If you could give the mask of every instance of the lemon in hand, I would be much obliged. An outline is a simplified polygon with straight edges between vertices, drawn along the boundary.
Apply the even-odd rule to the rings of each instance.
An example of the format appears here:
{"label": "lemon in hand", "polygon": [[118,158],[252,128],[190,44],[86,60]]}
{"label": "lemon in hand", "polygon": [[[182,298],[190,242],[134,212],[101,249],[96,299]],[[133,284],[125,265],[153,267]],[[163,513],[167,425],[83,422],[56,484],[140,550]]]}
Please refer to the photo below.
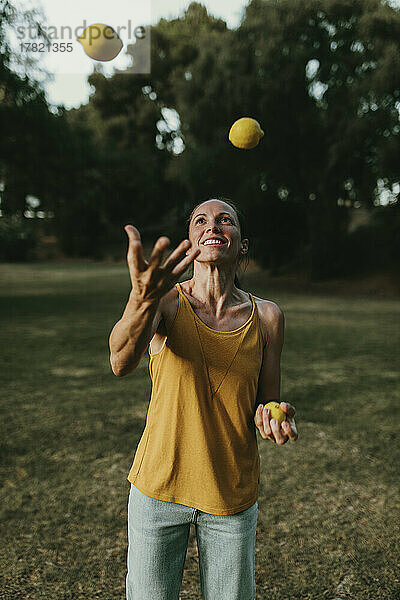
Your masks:
{"label": "lemon in hand", "polygon": [[234,146],[241,149],[251,149],[257,146],[260,140],[264,136],[264,132],[261,128],[259,123],[255,119],[248,117],[242,117],[233,124],[229,132],[229,139]]}
{"label": "lemon in hand", "polygon": [[271,420],[272,418],[276,419],[279,423],[280,424],[286,420],[286,414],[280,407],[280,403],[279,403],[275,401],[271,401],[264,406],[264,408],[267,407],[270,411],[270,416]]}
{"label": "lemon in hand", "polygon": [[94,60],[104,62],[112,60],[118,55],[122,48],[123,44],[116,31],[111,26],[104,24],[92,24],[86,28],[82,34],[76,39],[82,46],[87,55]]}

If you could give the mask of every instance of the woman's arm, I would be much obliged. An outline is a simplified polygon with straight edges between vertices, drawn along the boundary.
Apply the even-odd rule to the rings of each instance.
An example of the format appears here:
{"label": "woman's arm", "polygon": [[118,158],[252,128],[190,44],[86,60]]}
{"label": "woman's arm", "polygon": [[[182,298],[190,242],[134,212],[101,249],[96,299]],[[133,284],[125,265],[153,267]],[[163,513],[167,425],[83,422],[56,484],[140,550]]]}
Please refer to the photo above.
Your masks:
{"label": "woman's arm", "polygon": [[280,396],[280,362],[284,339],[284,315],[280,308],[273,302],[265,301],[261,305],[259,312],[263,327],[267,334],[267,341],[264,347],[263,360],[259,377],[257,397],[257,403],[266,403],[273,400],[279,402]]}
{"label": "woman's arm", "polygon": [[161,266],[163,253],[171,241],[165,236],[159,237],[153,247],[149,261],[144,259],[140,233],[136,227],[129,224],[124,227],[129,239],[129,244],[127,254],[127,261],[132,287],[126,307],[121,318],[115,325],[109,337],[110,361],[113,373],[118,376],[123,376],[134,371],[150,342],[159,325],[162,315],[162,309],[160,305],[168,292],[172,289],[179,278],[201,250],[197,249],[185,252],[191,245],[190,240],[183,240]]}
{"label": "woman's arm", "polygon": [[110,361],[113,373],[117,376],[122,376],[131,373],[135,370],[159,325],[162,315],[160,308],[160,300],[155,300],[144,302],[139,300],[131,293],[123,314],[121,318],[114,326],[109,337]]}
{"label": "woman's arm", "polygon": [[278,306],[272,302],[264,301],[259,312],[263,327],[267,334],[267,341],[264,347],[262,364],[259,377],[257,397],[258,407],[255,414],[254,421],[263,439],[268,439],[281,445],[289,440],[296,441],[298,437],[294,416],[296,411],[294,406],[285,402],[280,403],[280,407],[286,414],[286,419],[281,426],[277,420],[271,419],[268,411],[262,407],[270,401],[280,402],[280,362],[284,338],[284,315]]}
{"label": "woman's arm", "polygon": [[[281,358],[285,325],[285,318],[279,306],[273,302],[264,301],[259,312],[263,327],[267,334],[267,342],[264,347],[262,363],[258,382],[257,401],[258,406],[253,420],[263,439],[275,442],[279,445],[285,444],[289,440],[296,441],[298,437],[296,425],[294,418],[296,408],[287,402],[280,402],[281,366]],[[286,420],[280,425],[276,419],[270,419],[270,412],[262,407],[273,400],[279,403],[281,408],[286,414]]]}

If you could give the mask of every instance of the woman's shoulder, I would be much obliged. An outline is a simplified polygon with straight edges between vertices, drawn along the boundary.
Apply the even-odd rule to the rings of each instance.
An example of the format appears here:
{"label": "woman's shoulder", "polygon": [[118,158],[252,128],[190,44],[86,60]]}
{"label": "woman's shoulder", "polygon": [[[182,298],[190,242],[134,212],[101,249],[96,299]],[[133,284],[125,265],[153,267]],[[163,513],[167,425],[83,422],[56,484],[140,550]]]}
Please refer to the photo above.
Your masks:
{"label": "woman's shoulder", "polygon": [[256,295],[252,294],[258,309],[259,315],[261,320],[265,326],[269,326],[272,324],[278,323],[284,319],[283,311],[281,309],[275,302],[255,296]]}
{"label": "woman's shoulder", "polygon": [[257,304],[258,305],[265,310],[275,312],[282,312],[279,306],[274,302],[270,300],[259,297],[252,293],[252,295]]}

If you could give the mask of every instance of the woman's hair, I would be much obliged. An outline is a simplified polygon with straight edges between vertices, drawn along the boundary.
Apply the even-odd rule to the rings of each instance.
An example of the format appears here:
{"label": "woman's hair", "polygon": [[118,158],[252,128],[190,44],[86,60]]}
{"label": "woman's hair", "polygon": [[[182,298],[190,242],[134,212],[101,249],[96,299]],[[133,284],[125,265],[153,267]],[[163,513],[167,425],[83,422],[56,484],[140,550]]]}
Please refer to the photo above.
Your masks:
{"label": "woman's hair", "polygon": [[[189,228],[192,217],[194,213],[198,206],[209,200],[218,200],[224,202],[233,208],[238,218],[239,223],[240,227],[240,231],[241,239],[245,239],[245,217],[243,213],[237,205],[233,203],[230,199],[222,196],[213,196],[201,202],[200,202],[193,207],[189,216],[186,221],[187,231],[187,236],[189,236]],[[239,269],[242,261],[246,259],[246,268],[249,260],[249,255],[240,255],[239,260]],[[239,288],[241,287],[237,274],[235,274],[234,285]],[[192,274],[193,272],[193,262],[192,264]]]}

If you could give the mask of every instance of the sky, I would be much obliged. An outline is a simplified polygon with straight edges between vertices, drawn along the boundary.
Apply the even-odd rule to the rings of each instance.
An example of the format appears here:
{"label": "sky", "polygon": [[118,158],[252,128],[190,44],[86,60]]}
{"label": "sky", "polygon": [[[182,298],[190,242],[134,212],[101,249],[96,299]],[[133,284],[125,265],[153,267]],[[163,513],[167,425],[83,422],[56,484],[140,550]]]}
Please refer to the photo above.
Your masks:
{"label": "sky", "polygon": [[[189,6],[191,0],[144,0],[140,3],[133,0],[119,0],[112,2],[101,0],[71,0],[67,3],[63,0],[20,0],[19,5],[23,8],[41,8],[45,18],[41,20],[48,34],[52,36],[52,46],[46,51],[32,51],[35,47],[26,45],[35,43],[36,33],[29,32],[27,24],[17,32],[12,32],[13,42],[20,52],[31,52],[31,56],[38,60],[40,67],[51,74],[53,81],[48,81],[42,76],[41,80],[46,91],[48,102],[54,106],[62,104],[67,108],[77,107],[88,102],[91,90],[86,77],[93,71],[94,61],[86,55],[74,32],[80,25],[79,36],[86,27],[94,23],[104,23],[114,28],[119,34],[124,45],[137,41],[133,32],[135,27],[148,24],[155,25],[161,18],[170,19],[183,15],[184,10]],[[221,18],[226,21],[228,27],[232,29],[238,27],[248,0],[205,0],[201,2],[213,16]],[[111,75],[114,67],[123,69],[130,65],[123,50],[113,61],[101,63],[103,71],[106,75]],[[54,43],[63,41],[72,43],[70,52],[56,53]]]}

